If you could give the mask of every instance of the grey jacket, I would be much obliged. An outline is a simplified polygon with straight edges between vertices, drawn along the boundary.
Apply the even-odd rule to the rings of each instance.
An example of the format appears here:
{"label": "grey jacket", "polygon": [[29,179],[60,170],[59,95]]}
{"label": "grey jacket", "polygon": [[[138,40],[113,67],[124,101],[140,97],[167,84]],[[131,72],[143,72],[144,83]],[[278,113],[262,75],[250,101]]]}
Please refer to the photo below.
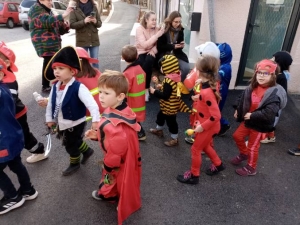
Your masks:
{"label": "grey jacket", "polygon": [[71,28],[76,30],[76,46],[79,47],[86,47],[99,46],[100,44],[98,32],[98,28],[102,27],[102,22],[98,11],[96,5],[94,5],[93,11],[97,13],[96,14],[97,24],[91,23],[84,24],[84,20],[86,17],[85,15],[80,8],[78,8],[70,13],[70,20],[69,18]]}
{"label": "grey jacket", "polygon": [[[273,131],[275,128],[275,124],[278,120],[279,114],[279,110],[281,110],[286,106],[287,102],[287,95],[283,87],[277,84],[276,86],[268,88],[264,94],[263,98],[259,105],[257,109],[252,112],[249,120],[245,120],[245,126],[254,130],[265,133]],[[246,113],[248,113],[250,109],[251,103],[252,87],[248,86],[241,96],[237,105],[237,121],[239,122],[244,121],[244,117]]]}

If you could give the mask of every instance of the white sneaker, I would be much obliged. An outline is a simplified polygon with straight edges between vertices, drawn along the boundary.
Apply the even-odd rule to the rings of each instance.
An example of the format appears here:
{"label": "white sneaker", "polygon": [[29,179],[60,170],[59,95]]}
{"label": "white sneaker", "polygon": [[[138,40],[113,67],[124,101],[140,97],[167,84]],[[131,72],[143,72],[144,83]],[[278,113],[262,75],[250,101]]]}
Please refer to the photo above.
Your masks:
{"label": "white sneaker", "polygon": [[49,157],[44,155],[46,154],[33,154],[26,159],[27,163],[34,163],[48,158]]}
{"label": "white sneaker", "polygon": [[147,88],[145,91],[145,101],[148,102],[149,100],[149,90]]}
{"label": "white sneaker", "polygon": [[268,137],[264,139],[259,142],[266,144],[264,143],[273,143],[277,140],[276,139],[275,137],[271,138]]}

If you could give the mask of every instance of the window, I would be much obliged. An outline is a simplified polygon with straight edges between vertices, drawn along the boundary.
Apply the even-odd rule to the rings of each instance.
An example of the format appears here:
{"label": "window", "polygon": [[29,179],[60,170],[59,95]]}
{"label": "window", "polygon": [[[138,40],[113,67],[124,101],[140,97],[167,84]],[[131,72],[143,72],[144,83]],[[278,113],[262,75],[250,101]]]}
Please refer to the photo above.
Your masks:
{"label": "window", "polygon": [[18,11],[17,7],[13,4],[8,4],[8,11],[11,12],[17,12]]}

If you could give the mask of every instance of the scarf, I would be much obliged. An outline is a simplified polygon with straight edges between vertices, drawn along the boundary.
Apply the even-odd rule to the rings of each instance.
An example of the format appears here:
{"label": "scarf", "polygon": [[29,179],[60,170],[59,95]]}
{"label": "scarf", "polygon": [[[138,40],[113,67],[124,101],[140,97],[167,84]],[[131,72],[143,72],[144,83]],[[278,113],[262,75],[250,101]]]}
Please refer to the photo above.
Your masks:
{"label": "scarf", "polygon": [[92,1],[90,0],[89,0],[85,3],[83,3],[79,1],[79,7],[85,15],[86,16],[90,16],[91,12],[93,11],[93,7],[94,5]]}
{"label": "scarf", "polygon": [[178,34],[181,29],[182,28],[176,28],[170,27],[169,30],[168,35],[169,33],[169,43],[174,44],[177,42]]}

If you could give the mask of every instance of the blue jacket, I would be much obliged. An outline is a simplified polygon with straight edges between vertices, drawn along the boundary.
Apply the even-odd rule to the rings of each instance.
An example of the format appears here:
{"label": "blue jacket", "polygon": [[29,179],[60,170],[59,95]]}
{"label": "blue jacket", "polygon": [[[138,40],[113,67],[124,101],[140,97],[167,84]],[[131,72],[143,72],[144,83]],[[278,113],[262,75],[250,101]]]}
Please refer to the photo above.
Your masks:
{"label": "blue jacket", "polygon": [[[79,89],[80,85],[80,82],[76,81],[74,81],[68,88],[67,92],[63,100],[61,108],[64,120],[65,119],[75,121],[79,119],[84,117],[86,114],[86,107],[83,102],[82,102],[78,96]],[[56,91],[56,85],[53,85],[52,98],[51,96],[52,108],[52,118],[55,110],[57,92]]]}
{"label": "blue jacket", "polygon": [[22,128],[15,118],[15,108],[13,99],[9,89],[0,81],[0,163],[3,163],[12,160],[21,153],[24,146],[24,140]]}

